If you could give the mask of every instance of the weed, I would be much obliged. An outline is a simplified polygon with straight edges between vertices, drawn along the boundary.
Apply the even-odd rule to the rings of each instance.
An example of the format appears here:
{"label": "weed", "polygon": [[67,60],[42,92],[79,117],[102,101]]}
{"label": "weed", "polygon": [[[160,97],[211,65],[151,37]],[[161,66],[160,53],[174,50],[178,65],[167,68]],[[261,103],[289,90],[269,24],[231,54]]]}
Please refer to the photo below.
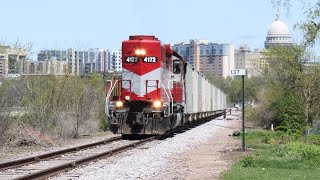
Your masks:
{"label": "weed", "polygon": [[245,156],[241,161],[243,166],[244,167],[253,167],[253,157],[250,155]]}
{"label": "weed", "polygon": [[286,152],[284,150],[280,149],[273,149],[272,152],[276,157],[282,157],[286,156]]}
{"label": "weed", "polygon": [[307,159],[311,159],[318,160],[320,159],[320,147],[316,145],[308,144],[300,142],[291,142],[293,143],[289,143],[287,146],[288,151],[290,151],[294,154],[295,154],[302,157],[301,158]]}

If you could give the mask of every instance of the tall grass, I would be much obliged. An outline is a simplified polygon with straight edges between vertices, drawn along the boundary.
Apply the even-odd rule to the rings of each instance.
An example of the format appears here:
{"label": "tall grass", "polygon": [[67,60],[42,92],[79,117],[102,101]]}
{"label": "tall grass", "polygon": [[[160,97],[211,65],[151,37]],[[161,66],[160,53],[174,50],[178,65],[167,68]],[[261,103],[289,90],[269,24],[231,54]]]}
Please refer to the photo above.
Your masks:
{"label": "tall grass", "polygon": [[247,146],[254,149],[252,153],[246,156],[232,167],[229,171],[224,174],[223,178],[226,179],[319,179],[320,175],[320,136],[302,136],[298,134],[288,134],[283,132],[259,131],[251,131],[246,134]]}

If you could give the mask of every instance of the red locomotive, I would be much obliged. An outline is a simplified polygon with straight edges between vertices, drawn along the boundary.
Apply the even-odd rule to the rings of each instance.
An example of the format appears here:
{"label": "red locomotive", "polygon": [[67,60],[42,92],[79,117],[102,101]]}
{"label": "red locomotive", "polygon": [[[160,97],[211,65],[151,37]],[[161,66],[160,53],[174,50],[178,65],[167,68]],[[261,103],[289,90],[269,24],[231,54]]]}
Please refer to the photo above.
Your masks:
{"label": "red locomotive", "polygon": [[109,127],[112,132],[124,135],[143,134],[162,134],[169,130],[179,126],[183,126],[189,122],[196,121],[203,119],[209,119],[225,110],[225,95],[211,84],[203,75],[196,71],[178,54],[168,45],[162,45],[160,41],[154,36],[138,35],[140,36],[130,36],[128,40],[122,42],[122,73],[121,78],[112,81],[107,85],[106,112],[108,116]]}

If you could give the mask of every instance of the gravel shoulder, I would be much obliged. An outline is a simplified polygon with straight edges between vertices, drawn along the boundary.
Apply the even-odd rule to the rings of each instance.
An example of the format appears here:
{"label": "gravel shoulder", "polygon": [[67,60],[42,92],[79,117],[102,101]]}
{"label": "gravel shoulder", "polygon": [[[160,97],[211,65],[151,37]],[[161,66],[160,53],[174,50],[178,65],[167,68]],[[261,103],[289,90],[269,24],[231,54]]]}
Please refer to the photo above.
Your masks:
{"label": "gravel shoulder", "polygon": [[238,151],[240,145],[239,140],[236,140],[231,136],[234,130],[238,130],[240,123],[238,115],[229,115],[226,121],[220,117],[215,119],[200,126],[191,129],[183,133],[177,134],[174,137],[148,144],[146,148],[134,149],[124,157],[115,157],[114,161],[110,159],[103,162],[98,162],[89,172],[82,168],[77,174],[77,176],[71,176],[75,179],[125,179],[123,180],[132,179],[153,179],[157,180],[168,179],[219,179],[222,173],[228,169],[239,158],[242,152]]}
{"label": "gravel shoulder", "polygon": [[235,139],[232,134],[235,130],[239,130],[241,127],[241,121],[238,120],[240,115],[236,113],[237,114],[228,115],[227,117],[228,121],[227,125],[218,131],[210,140],[203,144],[189,151],[185,154],[181,156],[177,156],[172,158],[169,162],[171,167],[168,167],[159,174],[159,179],[191,179],[189,180],[197,179],[206,180],[221,179],[223,173],[229,169],[234,163],[238,161],[243,153],[240,150],[241,145],[241,141]]}

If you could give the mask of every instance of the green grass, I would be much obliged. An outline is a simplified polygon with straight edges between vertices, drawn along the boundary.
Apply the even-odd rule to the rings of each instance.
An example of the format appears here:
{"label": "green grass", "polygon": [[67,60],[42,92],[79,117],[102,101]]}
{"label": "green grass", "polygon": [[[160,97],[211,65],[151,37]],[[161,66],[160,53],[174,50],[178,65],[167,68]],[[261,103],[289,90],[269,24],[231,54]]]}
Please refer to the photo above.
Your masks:
{"label": "green grass", "polygon": [[294,134],[289,135],[282,132],[258,131],[254,131],[246,133],[246,146],[254,149],[253,152],[245,156],[228,171],[224,174],[223,178],[228,180],[230,179],[234,180],[243,179],[284,179],[320,179],[320,136],[315,136],[315,135],[304,137]]}

